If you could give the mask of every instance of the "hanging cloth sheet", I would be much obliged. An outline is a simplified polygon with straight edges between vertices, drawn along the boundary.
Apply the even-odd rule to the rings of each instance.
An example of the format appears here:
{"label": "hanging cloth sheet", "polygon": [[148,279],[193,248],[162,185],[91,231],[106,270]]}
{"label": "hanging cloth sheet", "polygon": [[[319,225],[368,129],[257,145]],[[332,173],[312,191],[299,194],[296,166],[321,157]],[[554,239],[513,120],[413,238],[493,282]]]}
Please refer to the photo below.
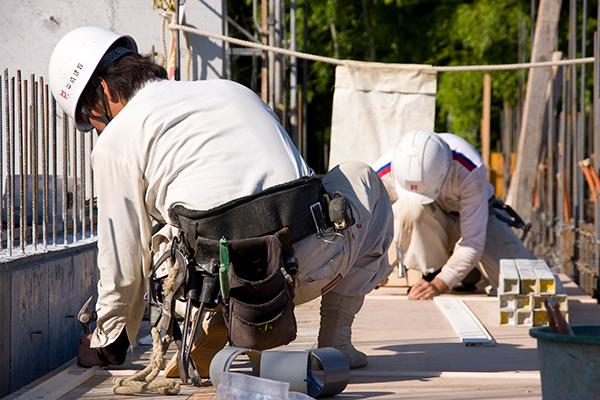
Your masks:
{"label": "hanging cloth sheet", "polygon": [[353,61],[336,67],[335,89],[333,103],[329,169],[344,161],[353,160],[361,161],[371,165],[392,146],[397,144],[402,134],[414,130],[424,130],[433,131],[434,127],[437,74],[430,65],[392,64],[357,62]]}

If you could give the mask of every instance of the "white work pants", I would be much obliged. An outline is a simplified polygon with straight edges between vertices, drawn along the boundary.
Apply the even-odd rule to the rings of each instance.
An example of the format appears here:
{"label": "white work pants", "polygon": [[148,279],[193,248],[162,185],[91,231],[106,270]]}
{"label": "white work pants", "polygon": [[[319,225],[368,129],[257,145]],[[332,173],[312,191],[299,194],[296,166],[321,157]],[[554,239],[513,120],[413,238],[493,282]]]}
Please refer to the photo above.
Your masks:
{"label": "white work pants", "polygon": [[[391,205],[386,189],[377,174],[365,163],[350,161],[338,165],[325,175],[322,180],[324,186],[328,193],[332,194],[339,191],[349,200],[356,223],[342,232],[344,238],[328,235],[321,239],[312,235],[295,244],[295,255],[299,262],[299,271],[296,277],[296,293],[294,301],[297,305],[314,299],[331,290],[341,296],[364,296],[387,278],[392,270],[388,262],[387,253],[393,239],[393,221]],[[334,241],[341,243],[328,243],[322,239]]]}

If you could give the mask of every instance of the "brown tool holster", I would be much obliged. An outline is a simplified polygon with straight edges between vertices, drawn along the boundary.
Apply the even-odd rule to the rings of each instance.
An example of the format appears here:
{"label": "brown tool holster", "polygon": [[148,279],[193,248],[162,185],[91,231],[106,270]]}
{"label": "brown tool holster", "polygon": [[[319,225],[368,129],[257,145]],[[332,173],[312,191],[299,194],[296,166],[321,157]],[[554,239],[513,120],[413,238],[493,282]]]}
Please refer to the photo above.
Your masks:
{"label": "brown tool holster", "polygon": [[[328,230],[327,201],[321,181],[315,177],[306,177],[267,189],[257,194],[241,198],[207,211],[190,210],[180,205],[173,209],[179,220],[179,227],[191,269],[199,272],[201,277],[210,274],[217,275],[215,265],[223,265],[223,257],[219,250],[220,240],[226,239],[228,255],[227,293],[223,293],[223,282],[218,285],[221,289],[217,295],[228,330],[229,340],[232,346],[262,350],[270,349],[290,342],[296,338],[296,323],[294,315],[294,288],[293,275],[297,272],[298,264],[294,257],[292,244],[308,236]],[[212,299],[214,294],[198,293],[197,298]],[[199,292],[201,282],[197,282]]]}

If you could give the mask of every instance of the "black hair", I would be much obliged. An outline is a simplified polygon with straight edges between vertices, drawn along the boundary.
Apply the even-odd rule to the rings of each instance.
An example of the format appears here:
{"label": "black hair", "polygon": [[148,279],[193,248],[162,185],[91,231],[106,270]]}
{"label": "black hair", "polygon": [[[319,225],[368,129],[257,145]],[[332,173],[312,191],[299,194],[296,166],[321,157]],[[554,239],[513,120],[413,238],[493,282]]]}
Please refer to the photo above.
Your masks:
{"label": "black hair", "polygon": [[[106,66],[99,65],[94,73],[106,82],[110,91],[111,96],[128,101],[132,98],[135,93],[149,80],[160,78],[161,79],[168,79],[168,75],[165,68],[153,62],[150,55],[142,55],[135,52],[131,52],[122,56],[112,63]],[[83,91],[78,103],[78,112],[83,107],[89,110],[103,111],[100,99],[92,78],[90,80]],[[117,47],[123,46],[121,42],[116,42],[107,53]]]}

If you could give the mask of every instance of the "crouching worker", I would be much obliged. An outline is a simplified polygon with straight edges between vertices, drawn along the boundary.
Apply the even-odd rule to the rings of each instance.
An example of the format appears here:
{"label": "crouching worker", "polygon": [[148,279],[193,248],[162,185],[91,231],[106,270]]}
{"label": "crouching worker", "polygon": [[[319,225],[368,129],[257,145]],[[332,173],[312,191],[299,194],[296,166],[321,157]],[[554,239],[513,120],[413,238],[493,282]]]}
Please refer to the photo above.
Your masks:
{"label": "crouching worker", "polygon": [[[97,327],[91,336],[82,338],[77,360],[84,366],[122,363],[138,332],[146,305],[144,298],[152,265],[152,219],[176,230],[180,228],[177,207],[188,215],[212,210],[240,199],[252,197],[262,201],[262,193],[279,194],[279,189],[303,180],[325,188],[314,199],[306,198],[314,192],[295,192],[292,203],[320,204],[317,208],[297,206],[267,208],[265,216],[234,226],[237,237],[263,223],[269,233],[289,227],[291,245],[299,268],[291,278],[297,304],[322,296],[318,347],[333,347],[344,353],[352,369],[367,365],[367,356],[353,347],[351,340],[351,326],[365,296],[391,273],[386,253],[393,237],[391,202],[381,180],[369,166],[356,162],[342,163],[319,180],[302,158],[271,109],[246,87],[227,80],[214,80],[190,82],[169,81],[165,70],[137,52],[136,42],[131,37],[96,27],[84,27],[73,30],[62,38],[52,53],[49,72],[52,93],[61,107],[75,122],[80,131],[96,130],[99,136],[91,157],[98,197],[98,266],[100,271],[97,306]],[[228,342],[221,312],[210,312],[197,330],[192,354],[200,375],[207,378],[211,359]],[[347,199],[354,222],[342,230],[315,221],[316,209],[326,208],[329,200],[341,195]],[[167,367],[167,377],[179,375],[176,358]],[[284,213],[292,215],[290,226],[277,226]],[[305,223],[296,232],[296,217]]]}
{"label": "crouching worker", "polygon": [[477,150],[462,138],[452,134],[440,134],[424,131],[412,131],[402,136],[401,140],[374,164],[374,168],[382,179],[393,203],[395,242],[403,256],[401,261],[404,266],[422,272],[423,278],[409,289],[408,299],[430,299],[451,289],[460,282],[477,266],[485,278],[478,283],[490,294],[494,294],[498,286],[499,264],[500,259],[535,258],[513,231],[511,226],[525,227],[519,217],[494,196],[494,188],[487,179],[485,166]]}

